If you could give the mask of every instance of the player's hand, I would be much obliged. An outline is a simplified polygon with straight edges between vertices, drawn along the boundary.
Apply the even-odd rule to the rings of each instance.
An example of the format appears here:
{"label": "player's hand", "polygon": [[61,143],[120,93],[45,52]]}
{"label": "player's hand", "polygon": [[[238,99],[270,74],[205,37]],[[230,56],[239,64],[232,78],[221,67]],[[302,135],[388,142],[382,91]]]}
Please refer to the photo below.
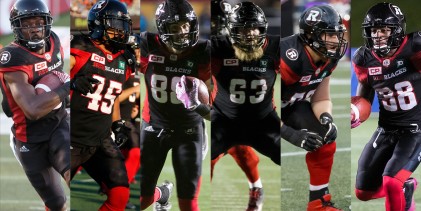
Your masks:
{"label": "player's hand", "polygon": [[189,110],[193,110],[198,106],[202,103],[198,100],[198,90],[200,83],[199,79],[194,79],[192,83],[193,83],[192,87],[189,89],[187,86],[186,77],[183,75],[178,83],[177,82],[176,89],[176,93],[177,99],[179,99],[183,104],[185,108]]}
{"label": "player's hand", "polygon": [[114,121],[112,124],[112,130],[115,136],[115,140],[114,141],[118,147],[121,147],[129,138],[130,133],[129,135],[131,129],[125,125],[125,121],[123,120],[117,120],[119,121]]}
{"label": "player's hand", "polygon": [[324,127],[328,130],[327,131],[324,137],[324,142],[327,144],[331,143],[336,140],[337,136],[337,126],[334,124],[333,119],[333,118],[329,113],[325,112],[326,113],[322,113],[320,117],[320,121],[323,127]]}
{"label": "player's hand", "polygon": [[94,84],[100,83],[100,81],[96,79],[91,76],[81,75],[77,76],[76,76],[72,79],[71,80],[71,89],[79,92],[84,95],[89,94],[87,93],[92,93],[94,92],[93,85]]}
{"label": "player's hand", "polygon": [[66,83],[70,81],[70,77],[67,73],[59,71],[53,70],[55,71],[51,71],[52,73],[53,74],[57,76],[62,84]]}
{"label": "player's hand", "polygon": [[281,128],[281,137],[283,138],[292,144],[303,149],[307,151],[314,151],[322,146],[323,146],[323,138],[316,133],[305,130],[306,129],[300,130],[296,130],[284,124]]}

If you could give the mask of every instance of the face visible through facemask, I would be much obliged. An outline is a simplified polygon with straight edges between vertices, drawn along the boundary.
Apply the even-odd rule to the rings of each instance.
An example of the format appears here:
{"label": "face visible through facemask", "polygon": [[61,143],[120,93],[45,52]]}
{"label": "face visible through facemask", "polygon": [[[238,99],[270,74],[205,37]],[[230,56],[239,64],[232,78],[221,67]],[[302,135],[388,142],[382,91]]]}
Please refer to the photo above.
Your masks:
{"label": "face visible through facemask", "polygon": [[171,37],[172,43],[177,46],[181,46],[188,45],[189,43],[190,24],[189,22],[185,21],[182,21],[169,25],[169,33],[172,34]]}
{"label": "face visible through facemask", "polygon": [[388,38],[390,37],[391,33],[392,30],[388,27],[374,27],[370,29],[372,41],[373,41],[373,46],[374,50],[386,49],[388,44]]}

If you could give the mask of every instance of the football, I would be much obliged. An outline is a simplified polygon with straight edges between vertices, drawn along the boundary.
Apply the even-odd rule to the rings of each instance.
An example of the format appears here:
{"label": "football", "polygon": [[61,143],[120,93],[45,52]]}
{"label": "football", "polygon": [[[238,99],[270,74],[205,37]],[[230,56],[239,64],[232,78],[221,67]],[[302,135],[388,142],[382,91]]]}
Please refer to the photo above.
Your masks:
{"label": "football", "polygon": [[358,119],[361,121],[359,122],[363,122],[368,119],[371,113],[371,106],[370,102],[366,99],[362,97],[358,96],[353,96],[351,99],[351,121]]}
{"label": "football", "polygon": [[[199,91],[198,95],[199,101],[203,104],[209,104],[209,93],[207,85],[203,81],[199,79],[200,83],[198,93]],[[191,76],[186,76],[186,84],[189,89],[193,86],[193,80],[196,78]]]}
{"label": "football", "polygon": [[[37,82],[37,83],[35,87],[35,91],[37,95],[45,93],[55,89],[62,85],[61,81],[60,80],[55,74],[50,73],[45,75]],[[60,103],[53,109],[57,109],[61,107],[62,103]]]}
{"label": "football", "polygon": [[60,80],[55,74],[50,73],[45,75],[36,83],[35,90],[36,94],[41,94],[46,92],[50,92],[50,91],[55,89],[62,85],[61,81]]}

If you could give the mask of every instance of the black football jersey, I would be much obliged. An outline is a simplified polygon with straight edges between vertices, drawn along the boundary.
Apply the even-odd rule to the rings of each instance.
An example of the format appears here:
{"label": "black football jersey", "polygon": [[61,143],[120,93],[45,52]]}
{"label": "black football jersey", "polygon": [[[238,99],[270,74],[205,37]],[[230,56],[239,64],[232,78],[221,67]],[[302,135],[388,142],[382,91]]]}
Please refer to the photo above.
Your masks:
{"label": "black football jersey", "polygon": [[[127,121],[131,121],[132,117],[131,119],[132,108],[135,106],[136,100],[136,96],[135,94],[131,94],[126,100],[120,102],[120,110],[121,118]],[[133,73],[128,80],[123,84],[123,90],[139,85],[140,83],[139,77],[136,77]]]}
{"label": "black football jersey", "polygon": [[93,85],[94,93],[90,93],[83,95],[78,92],[71,91],[71,134],[72,142],[76,142],[87,145],[94,146],[98,145],[100,141],[109,136],[111,130],[113,106],[116,98],[122,92],[125,81],[129,78],[132,71],[127,61],[127,58],[123,55],[123,51],[119,51],[113,54],[102,51],[101,49],[86,36],[79,35],[73,37],[71,43],[71,54],[76,60],[74,67],[71,70],[71,77],[73,78],[79,74],[89,75],[101,82]]}
{"label": "black football jersey", "polygon": [[298,101],[310,99],[323,79],[331,75],[337,65],[338,61],[336,60],[330,59],[326,62],[322,64],[315,64],[312,59],[309,53],[305,48],[297,34],[281,39],[281,62],[280,66],[281,72],[281,92],[282,108],[292,105]]}
{"label": "black football jersey", "polygon": [[41,119],[33,121],[26,118],[23,112],[14,100],[10,90],[6,85],[3,74],[9,72],[22,71],[28,75],[28,83],[32,84],[34,87],[40,78],[51,71],[63,71],[63,51],[61,47],[60,40],[54,32],[51,32],[49,46],[50,44],[50,50],[41,55],[30,51],[26,48],[14,42],[0,50],[0,83],[3,96],[2,107],[6,115],[13,118],[14,124],[12,128],[12,132],[17,139],[24,142],[33,143],[41,142],[49,140],[51,134],[61,121],[65,118],[67,114],[63,105],[60,109],[55,109]]}
{"label": "black football jersey", "polygon": [[392,126],[407,127],[411,127],[411,123],[420,125],[421,121],[421,105],[417,102],[421,102],[421,32],[416,32],[407,35],[399,48],[391,58],[383,58],[379,57],[372,51],[365,47],[360,47],[354,55],[352,62],[355,72],[360,83],[364,84],[373,88],[377,94],[380,107],[379,120],[379,125],[385,127]]}
{"label": "black football jersey", "polygon": [[183,104],[176,98],[176,84],[179,82],[182,75],[191,76],[198,78],[205,82],[210,79],[210,48],[209,41],[199,40],[195,46],[181,54],[172,54],[166,49],[165,45],[160,42],[158,35],[154,33],[145,32],[141,34],[141,66],[140,70],[144,75],[147,91],[143,107],[142,114],[143,120],[156,127],[161,128],[188,127],[194,126],[202,121],[202,117],[194,111],[190,111],[184,108]]}
{"label": "black football jersey", "polygon": [[212,95],[212,105],[214,111],[230,119],[262,119],[275,109],[273,101],[274,86],[279,69],[279,45],[280,37],[268,35],[263,46],[264,52],[263,56],[258,60],[248,61],[241,61],[236,58],[232,45],[227,36],[218,36],[212,37],[211,42],[212,48],[211,55],[213,88]]}

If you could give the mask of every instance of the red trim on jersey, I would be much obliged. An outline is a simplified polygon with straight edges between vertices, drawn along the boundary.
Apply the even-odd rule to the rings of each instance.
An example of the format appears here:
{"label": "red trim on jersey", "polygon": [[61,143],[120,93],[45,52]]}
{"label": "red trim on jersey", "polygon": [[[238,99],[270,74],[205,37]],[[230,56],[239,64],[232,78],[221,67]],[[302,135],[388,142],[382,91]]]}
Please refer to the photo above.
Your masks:
{"label": "red trim on jersey", "polygon": [[203,81],[205,82],[209,80],[211,76],[210,67],[210,63],[206,63],[208,64],[199,64],[198,67],[198,78]]}
{"label": "red trim on jersey", "polygon": [[388,58],[382,58],[378,57],[374,50],[371,51],[372,55],[382,64],[384,59],[389,59],[391,63],[396,57],[397,56],[400,54],[407,42],[408,38],[408,37],[407,35],[398,49],[393,55],[392,57]]}
{"label": "red trim on jersey", "polygon": [[[325,68],[330,62],[329,61],[331,60],[327,60],[321,67],[319,67],[314,63],[313,59],[307,49],[304,46],[304,51],[306,54],[314,71],[316,72],[318,69],[322,69],[321,70]],[[333,68],[329,71],[332,72],[333,72],[334,68]],[[316,77],[319,74],[315,74]]]}
{"label": "red trim on jersey", "polygon": [[285,61],[281,59],[281,65],[280,63],[281,69],[280,67],[281,73],[281,80],[285,82],[287,86],[295,83],[299,80],[300,80],[300,76],[293,71],[288,65]]}
{"label": "red trim on jersey", "polygon": [[11,43],[11,45],[15,45],[20,48],[28,52],[34,56],[42,59],[46,60],[45,54],[50,53],[49,54],[51,55],[49,56],[54,56],[52,55],[54,51],[54,42],[52,36],[50,36],[50,42],[51,44],[50,49],[49,51],[44,53],[44,54],[39,54],[35,52],[31,51],[25,47],[19,44],[15,43],[16,42]]}
{"label": "red trim on jersey", "polygon": [[[117,53],[113,54],[110,52],[106,51],[106,49],[100,45],[96,43],[91,39],[90,40],[94,46],[102,52],[105,56],[105,57],[109,63],[110,62],[114,60],[114,59],[118,57],[122,54],[123,54],[123,50],[118,51]],[[112,59],[110,59],[109,60],[108,55],[111,55],[112,57]]]}
{"label": "red trim on jersey", "polygon": [[0,69],[0,72],[4,73],[5,72],[15,72],[20,71],[26,73],[28,76],[28,83],[31,83],[33,79],[33,65],[23,65],[21,66],[15,66],[3,68]]}
{"label": "red trim on jersey", "polygon": [[368,83],[368,68],[366,68],[356,65],[353,61],[352,64],[353,67],[359,82],[366,84]]}
{"label": "red trim on jersey", "polygon": [[150,112],[148,96],[148,92],[145,93],[144,105],[142,111],[142,116],[143,120],[147,122],[148,124],[150,121]]}
{"label": "red trim on jersey", "polygon": [[26,123],[26,119],[24,114],[20,107],[17,104],[14,99],[10,90],[6,85],[4,78],[4,73],[0,71],[0,80],[1,84],[4,89],[5,93],[5,96],[7,100],[8,105],[13,115],[12,118],[14,122],[14,127],[16,131],[16,138],[21,141],[23,142],[27,142]]}
{"label": "red trim on jersey", "polygon": [[75,58],[75,64],[71,70],[70,73],[70,77],[73,78],[81,69],[87,62],[90,58],[91,57],[91,53],[79,49],[73,48],[71,48],[71,56],[72,54]]}
{"label": "red trim on jersey", "polygon": [[148,63],[148,57],[145,57],[141,56],[140,61],[140,72],[144,74],[145,74],[147,69]]}
{"label": "red trim on jersey", "polygon": [[212,105],[216,97],[218,90],[217,81],[214,75],[212,75],[213,87],[213,91],[212,89],[210,103]]}
{"label": "red trim on jersey", "polygon": [[417,52],[415,52],[410,58],[410,60],[413,64],[416,70],[418,70],[418,72],[421,72],[421,51]]}

